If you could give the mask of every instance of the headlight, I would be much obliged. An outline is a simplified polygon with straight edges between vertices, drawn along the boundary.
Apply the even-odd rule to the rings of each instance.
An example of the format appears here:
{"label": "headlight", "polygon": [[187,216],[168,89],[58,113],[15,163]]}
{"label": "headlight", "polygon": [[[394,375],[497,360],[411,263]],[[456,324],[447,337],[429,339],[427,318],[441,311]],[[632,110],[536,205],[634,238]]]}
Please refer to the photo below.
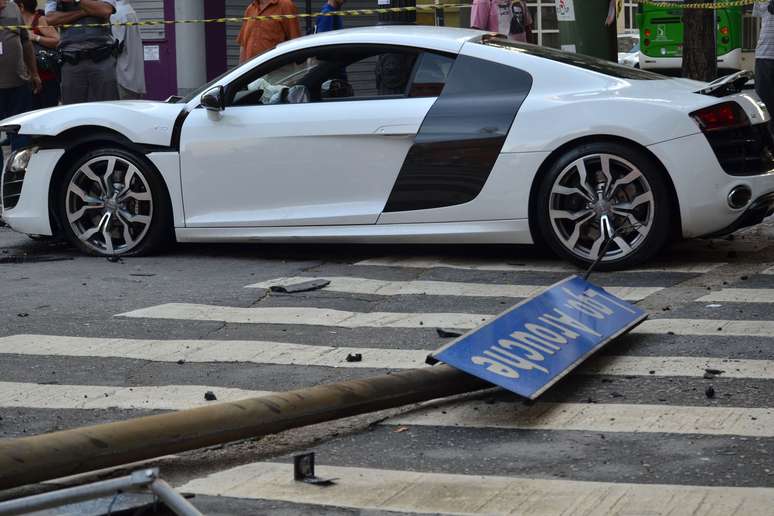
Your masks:
{"label": "headlight", "polygon": [[27,148],[14,153],[9,160],[9,165],[8,169],[12,172],[21,172],[26,171],[30,160],[36,149],[32,148]]}

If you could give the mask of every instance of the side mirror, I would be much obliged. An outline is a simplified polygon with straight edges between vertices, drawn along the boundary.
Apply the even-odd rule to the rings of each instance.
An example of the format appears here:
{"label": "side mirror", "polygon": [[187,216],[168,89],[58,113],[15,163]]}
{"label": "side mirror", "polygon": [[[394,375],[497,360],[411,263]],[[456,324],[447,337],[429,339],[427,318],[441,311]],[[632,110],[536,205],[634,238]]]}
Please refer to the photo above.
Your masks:
{"label": "side mirror", "polygon": [[200,101],[202,106],[209,111],[221,112],[225,110],[225,92],[223,86],[216,86],[206,91],[201,97]]}

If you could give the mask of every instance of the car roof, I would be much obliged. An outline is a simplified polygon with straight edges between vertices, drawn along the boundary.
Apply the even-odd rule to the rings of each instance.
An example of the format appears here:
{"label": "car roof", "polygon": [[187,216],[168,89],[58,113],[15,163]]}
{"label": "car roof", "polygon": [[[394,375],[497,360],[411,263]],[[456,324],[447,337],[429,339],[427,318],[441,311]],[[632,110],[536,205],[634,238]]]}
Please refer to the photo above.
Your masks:
{"label": "car roof", "polygon": [[455,53],[459,51],[463,44],[468,41],[479,38],[487,32],[477,30],[445,27],[397,25],[383,25],[377,26],[350,28],[311,35],[291,40],[280,45],[283,51],[312,46],[334,44],[360,44],[364,43],[411,46]]}

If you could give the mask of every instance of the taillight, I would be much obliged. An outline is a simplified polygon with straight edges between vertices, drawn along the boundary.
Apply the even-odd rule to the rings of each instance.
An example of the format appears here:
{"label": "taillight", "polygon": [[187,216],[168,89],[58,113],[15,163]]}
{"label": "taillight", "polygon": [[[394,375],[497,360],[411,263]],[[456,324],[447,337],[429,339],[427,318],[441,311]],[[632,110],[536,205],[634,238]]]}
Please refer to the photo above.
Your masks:
{"label": "taillight", "polygon": [[721,34],[726,36],[729,35],[729,28],[725,26],[719,29],[721,30],[719,31]]}
{"label": "taillight", "polygon": [[644,33],[646,37],[650,37],[652,33],[650,29],[646,29],[644,32]]}
{"label": "taillight", "polygon": [[708,132],[725,129],[737,128],[751,125],[750,121],[746,113],[738,103],[730,101],[693,112],[691,116],[699,125],[703,132]]}
{"label": "taillight", "polygon": [[651,43],[649,39],[645,39],[644,42],[644,46],[648,47],[649,45],[650,47],[650,43]]}

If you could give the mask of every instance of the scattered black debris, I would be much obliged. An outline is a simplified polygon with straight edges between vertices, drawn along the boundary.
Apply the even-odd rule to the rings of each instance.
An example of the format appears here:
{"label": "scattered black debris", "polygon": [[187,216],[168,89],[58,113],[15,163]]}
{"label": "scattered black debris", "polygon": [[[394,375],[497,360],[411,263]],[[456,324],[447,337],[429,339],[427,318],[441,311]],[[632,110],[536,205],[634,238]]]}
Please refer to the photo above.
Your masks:
{"label": "scattered black debris", "polygon": [[598,402],[590,397],[588,397],[586,401],[586,402],[590,404],[594,404]]}
{"label": "scattered black debris", "polygon": [[204,397],[206,401],[215,401],[218,399],[217,398],[213,391],[207,391],[206,393],[205,391]]}
{"label": "scattered black debris", "polygon": [[141,277],[153,277],[157,275],[154,273],[131,273],[130,276]]}
{"label": "scattered black debris", "polygon": [[705,390],[705,394],[707,398],[714,398],[716,393],[715,392],[715,388],[714,390],[713,386],[708,386]]}
{"label": "scattered black debris", "polygon": [[348,362],[361,362],[362,360],[362,354],[360,353],[349,353],[346,358],[347,363]]}
{"label": "scattered black debris", "polygon": [[602,378],[601,381],[603,383],[613,383],[614,380],[610,378]]}
{"label": "scattered black debris", "polygon": [[435,365],[440,362],[430,354],[428,354],[425,360],[425,362],[426,364],[431,366]]}
{"label": "scattered black debris", "polygon": [[718,331],[722,331],[722,327],[718,327],[717,330]]}
{"label": "scattered black debris", "polygon": [[674,335],[676,334],[672,331],[668,331],[667,334],[670,335]]}
{"label": "scattered black debris", "polygon": [[655,374],[655,370],[650,370],[649,373],[650,375],[654,375]]}
{"label": "scattered black debris", "polygon": [[123,261],[121,257],[117,256],[113,255],[115,256],[109,256],[106,258],[108,262],[115,263],[123,263]]}
{"label": "scattered black debris", "polygon": [[663,306],[662,311],[670,311],[671,309],[671,308],[667,306],[668,307],[664,307]]}
{"label": "scattered black debris", "polygon": [[29,313],[23,312],[21,313],[17,313],[17,316],[23,318],[25,318],[29,316]]}
{"label": "scattered black debris", "polygon": [[746,275],[744,275],[739,278],[744,281],[745,281],[749,279],[750,278]]}
{"label": "scattered black debris", "polygon": [[439,337],[444,338],[454,338],[459,337],[463,334],[460,332],[455,330],[440,328],[436,328],[436,331]]}
{"label": "scattered black debris", "polygon": [[610,393],[610,396],[613,398],[620,398],[624,397],[624,395],[618,392],[614,391]]}
{"label": "scattered black debris", "polygon": [[706,379],[711,380],[716,378],[718,376],[709,372],[705,372],[703,375],[703,378]]}
{"label": "scattered black debris", "polygon": [[724,373],[725,371],[717,369],[709,368],[705,368],[705,372],[709,374],[716,375],[720,375]]}
{"label": "scattered black debris", "polygon": [[185,364],[185,360],[181,359],[179,359],[178,361],[177,359],[177,364],[180,365],[181,365]]}
{"label": "scattered black debris", "polygon": [[9,255],[0,257],[0,264],[10,264],[33,263],[49,262],[73,260],[73,257],[65,256],[41,255]]}
{"label": "scattered black debris", "polygon": [[330,284],[330,280],[320,279],[313,279],[313,280],[287,285],[274,285],[270,286],[270,291],[281,293],[291,293],[304,292],[322,289]]}
{"label": "scattered black debris", "polygon": [[314,452],[297,455],[293,457],[294,463],[294,480],[322,487],[327,487],[335,484],[336,478],[324,479],[315,476],[315,456]]}

